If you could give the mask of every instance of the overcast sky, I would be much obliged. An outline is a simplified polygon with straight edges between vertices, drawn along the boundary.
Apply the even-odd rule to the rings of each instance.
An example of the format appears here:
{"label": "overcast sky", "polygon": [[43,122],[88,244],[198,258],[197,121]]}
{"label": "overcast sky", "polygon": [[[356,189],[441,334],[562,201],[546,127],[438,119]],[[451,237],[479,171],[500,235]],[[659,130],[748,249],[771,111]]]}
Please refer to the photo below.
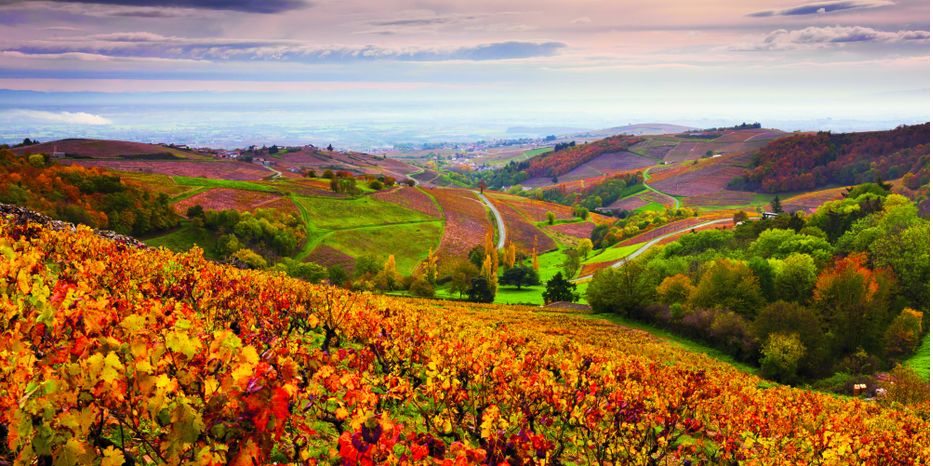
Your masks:
{"label": "overcast sky", "polygon": [[858,0],[806,3],[776,0],[705,1],[479,0],[464,1],[398,0],[164,0],[34,1],[0,0],[0,89],[123,92],[190,91],[244,91],[386,99],[439,101],[454,99],[488,102],[490,111],[519,113],[542,109],[572,113],[624,108],[628,114],[645,119],[760,116],[773,118],[846,117],[866,119],[929,118],[929,2],[925,0]]}

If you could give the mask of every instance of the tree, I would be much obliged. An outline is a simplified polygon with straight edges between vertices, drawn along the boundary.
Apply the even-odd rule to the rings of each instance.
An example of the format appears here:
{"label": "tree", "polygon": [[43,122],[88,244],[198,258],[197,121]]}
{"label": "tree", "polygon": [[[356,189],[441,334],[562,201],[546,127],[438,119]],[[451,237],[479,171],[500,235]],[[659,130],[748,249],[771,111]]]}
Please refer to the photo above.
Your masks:
{"label": "tree", "polygon": [[533,269],[526,266],[520,265],[506,269],[501,279],[501,284],[516,286],[519,290],[523,286],[531,286],[540,284],[540,280],[537,272]]}
{"label": "tree", "polygon": [[433,285],[436,284],[437,278],[437,267],[439,258],[436,252],[431,248],[429,248],[429,253],[422,265],[424,277],[429,283]]}
{"label": "tree", "polygon": [[656,289],[659,298],[662,303],[670,305],[679,303],[682,304],[686,302],[690,295],[694,293],[696,288],[692,283],[688,276],[681,274],[666,277]]}
{"label": "tree", "polygon": [[890,315],[889,301],[893,278],[883,271],[869,269],[865,265],[866,257],[860,253],[837,260],[833,266],[823,271],[817,279],[813,299],[832,335],[831,343],[837,355],[853,352],[860,347],[870,352],[877,352],[882,331],[894,317]]}
{"label": "tree", "polygon": [[188,208],[186,211],[186,218],[192,219],[197,217],[203,219],[205,215],[205,212],[203,208],[200,204],[198,204]]}
{"label": "tree", "polygon": [[330,144],[329,143],[326,149],[330,152],[334,151],[334,149],[332,145]]}
{"label": "tree", "polygon": [[775,195],[775,197],[770,201],[770,205],[773,213],[783,213],[784,211],[779,196]]}
{"label": "tree", "polygon": [[579,300],[580,296],[576,291],[577,285],[565,279],[559,271],[546,284],[546,289],[543,295],[544,303],[548,304],[561,301],[572,302]]}
{"label": "tree", "polygon": [[495,291],[491,288],[489,283],[485,277],[476,277],[471,280],[471,285],[468,293],[469,299],[472,302],[492,303],[495,298]]}
{"label": "tree", "polygon": [[587,259],[589,254],[593,249],[593,245],[592,241],[588,238],[582,238],[578,243],[577,248],[579,252],[583,259]]}
{"label": "tree", "polygon": [[409,288],[409,291],[416,296],[429,298],[430,297],[434,297],[435,293],[435,289],[433,285],[424,278],[422,277],[418,277],[413,280]]}
{"label": "tree", "polygon": [[390,254],[384,263],[381,271],[374,278],[377,287],[385,291],[389,291],[398,289],[401,281],[401,277],[397,271],[395,258],[393,254]]}
{"label": "tree", "polygon": [[793,302],[777,301],[763,308],[758,314],[753,324],[754,332],[759,341],[765,343],[770,335],[775,334],[796,335],[799,340],[807,349],[807,353],[800,363],[800,369],[814,376],[821,375],[829,365],[826,360],[826,349],[825,338],[819,316],[810,309]]}
{"label": "tree", "polygon": [[690,298],[691,307],[724,308],[735,312],[747,318],[752,318],[764,302],[760,290],[757,278],[745,262],[722,259],[718,259],[710,264],[700,278],[695,291]]}
{"label": "tree", "polygon": [[748,216],[746,212],[744,211],[737,211],[733,216],[733,220],[734,224],[738,224],[746,222],[748,220]]}
{"label": "tree", "polygon": [[597,271],[586,292],[588,302],[597,312],[612,312],[624,315],[632,315],[640,311],[646,306],[651,303],[655,296],[655,286],[645,265],[641,259],[627,262],[618,268],[609,267]]}
{"label": "tree", "polygon": [[923,330],[923,314],[910,308],[905,308],[891,323],[885,331],[883,338],[884,349],[885,353],[888,357],[895,358],[903,357],[912,354],[916,349],[920,342]]}
{"label": "tree", "polygon": [[470,261],[462,259],[458,259],[452,266],[450,270],[450,290],[457,293],[462,298],[463,294],[469,291],[472,285],[472,280],[479,275],[479,269]]}
{"label": "tree", "polygon": [[480,194],[483,194],[487,186],[486,182],[483,180],[481,180],[478,185],[478,186],[480,190]]}
{"label": "tree", "polygon": [[484,278],[487,286],[492,294],[495,295],[497,291],[498,281],[498,271],[494,260],[491,255],[486,255],[481,268],[480,269],[480,277]]}
{"label": "tree", "polygon": [[801,343],[797,334],[790,334],[776,333],[768,336],[766,342],[762,348],[762,357],[760,361],[763,374],[767,377],[772,378],[784,383],[791,383],[796,380],[798,364],[806,354],[807,348]]}
{"label": "tree", "polygon": [[505,249],[504,254],[504,267],[507,269],[513,268],[515,266],[517,253],[515,244],[510,241]]}
{"label": "tree", "polygon": [[486,256],[486,248],[482,245],[475,246],[469,251],[468,256],[469,261],[478,268],[482,267],[483,261]]}
{"label": "tree", "polygon": [[378,274],[383,265],[377,256],[373,255],[364,255],[358,257],[355,262],[354,271],[356,277],[361,277],[365,275],[373,275]]}
{"label": "tree", "polygon": [[775,294],[779,299],[804,303],[812,296],[812,292],[816,282],[817,274],[817,268],[812,258],[805,254],[795,253],[782,260],[778,267],[774,284]]}
{"label": "tree", "polygon": [[568,277],[572,277],[576,274],[581,262],[580,257],[580,250],[573,248],[568,248],[564,250],[565,257],[562,266],[564,272]]}
{"label": "tree", "polygon": [[556,215],[553,212],[549,211],[546,214],[546,218],[549,225],[553,225],[556,219]]}

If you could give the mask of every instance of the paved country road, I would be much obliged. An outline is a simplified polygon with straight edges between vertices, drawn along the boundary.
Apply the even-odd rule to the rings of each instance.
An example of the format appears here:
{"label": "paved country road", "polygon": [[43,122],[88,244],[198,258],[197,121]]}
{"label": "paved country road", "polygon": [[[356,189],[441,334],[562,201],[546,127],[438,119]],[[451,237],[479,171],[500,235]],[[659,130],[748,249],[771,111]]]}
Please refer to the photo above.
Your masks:
{"label": "paved country road", "polygon": [[498,232],[498,243],[496,247],[497,249],[501,249],[504,247],[506,238],[506,230],[503,218],[498,210],[484,194],[477,191],[473,191],[491,210],[496,220]]}
{"label": "paved country road", "polygon": [[[648,241],[644,245],[627,256],[609,266],[613,268],[618,268],[626,262],[635,258],[641,255],[654,245],[663,240],[672,236],[687,232],[691,230],[715,224],[731,222],[734,220],[731,218],[724,218],[711,220],[668,233]],[[576,278],[573,282],[579,282],[593,278],[593,273]]]}

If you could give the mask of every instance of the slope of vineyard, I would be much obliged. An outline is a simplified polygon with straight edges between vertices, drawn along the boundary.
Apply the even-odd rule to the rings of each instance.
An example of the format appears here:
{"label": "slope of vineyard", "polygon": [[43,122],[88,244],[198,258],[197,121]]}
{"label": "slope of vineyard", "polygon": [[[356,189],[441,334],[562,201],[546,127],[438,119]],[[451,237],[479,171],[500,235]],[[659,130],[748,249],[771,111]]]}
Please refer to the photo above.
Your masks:
{"label": "slope of vineyard", "polygon": [[929,464],[927,406],[898,409],[770,384],[701,355],[675,349],[643,333],[568,314],[512,307],[410,300],[358,294],[262,272],[242,270],[206,261],[196,249],[184,254],[140,248],[137,243],[104,239],[85,228],[56,230],[10,217],[0,220],[0,417],[0,461],[18,463],[137,464],[311,462],[339,458],[345,464],[405,463],[410,464],[528,463],[627,464],[789,463],[808,464]]}

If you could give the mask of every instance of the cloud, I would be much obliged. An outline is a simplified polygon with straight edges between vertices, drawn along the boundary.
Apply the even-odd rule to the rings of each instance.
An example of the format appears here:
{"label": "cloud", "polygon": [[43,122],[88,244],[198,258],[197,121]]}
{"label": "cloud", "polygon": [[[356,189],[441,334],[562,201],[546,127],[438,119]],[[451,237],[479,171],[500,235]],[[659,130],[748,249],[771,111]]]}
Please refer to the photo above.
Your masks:
{"label": "cloud", "polygon": [[768,34],[759,42],[752,44],[733,48],[733,50],[748,51],[791,50],[796,49],[838,46],[854,43],[925,44],[929,43],[930,37],[930,32],[921,30],[889,32],[861,26],[833,26],[831,27],[812,27],[796,30],[778,29]]}
{"label": "cloud", "polygon": [[[310,6],[310,3],[304,0],[157,0],[153,1],[147,0],[41,0],[59,3],[68,3],[73,4],[77,3],[142,7],[149,7],[148,12],[135,12],[144,15],[160,15],[157,11],[152,9],[153,7],[174,8],[187,8],[213,10],[224,10],[251,13],[261,13],[265,14],[276,13],[304,8]],[[31,3],[40,0],[0,0],[0,5],[20,3]],[[123,15],[136,16],[130,13],[124,12]]]}
{"label": "cloud", "polygon": [[29,119],[49,122],[62,123],[76,125],[109,125],[113,123],[108,119],[98,115],[82,112],[53,112],[33,110],[13,110],[9,112]]}
{"label": "cloud", "polygon": [[560,42],[533,42],[511,41],[444,49],[436,48],[410,48],[396,49],[373,46],[320,46],[304,42],[287,40],[220,39],[198,39],[164,36],[146,32],[129,32],[88,36],[84,38],[57,38],[53,40],[34,41],[2,51],[8,55],[12,53],[38,57],[45,55],[84,54],[96,57],[253,62],[258,61],[306,63],[331,63],[384,60],[389,61],[448,61],[457,60],[480,61],[532,58],[553,55],[566,45]]}
{"label": "cloud", "polygon": [[752,13],[747,16],[755,17],[790,16],[818,15],[840,11],[863,9],[875,8],[894,5],[894,1],[882,0],[853,0],[851,1],[842,1],[820,2],[805,4],[795,7],[777,10],[768,10]]}
{"label": "cloud", "polygon": [[570,24],[587,24],[592,22],[591,18],[587,16],[582,16],[584,17],[579,17],[572,20]]}

